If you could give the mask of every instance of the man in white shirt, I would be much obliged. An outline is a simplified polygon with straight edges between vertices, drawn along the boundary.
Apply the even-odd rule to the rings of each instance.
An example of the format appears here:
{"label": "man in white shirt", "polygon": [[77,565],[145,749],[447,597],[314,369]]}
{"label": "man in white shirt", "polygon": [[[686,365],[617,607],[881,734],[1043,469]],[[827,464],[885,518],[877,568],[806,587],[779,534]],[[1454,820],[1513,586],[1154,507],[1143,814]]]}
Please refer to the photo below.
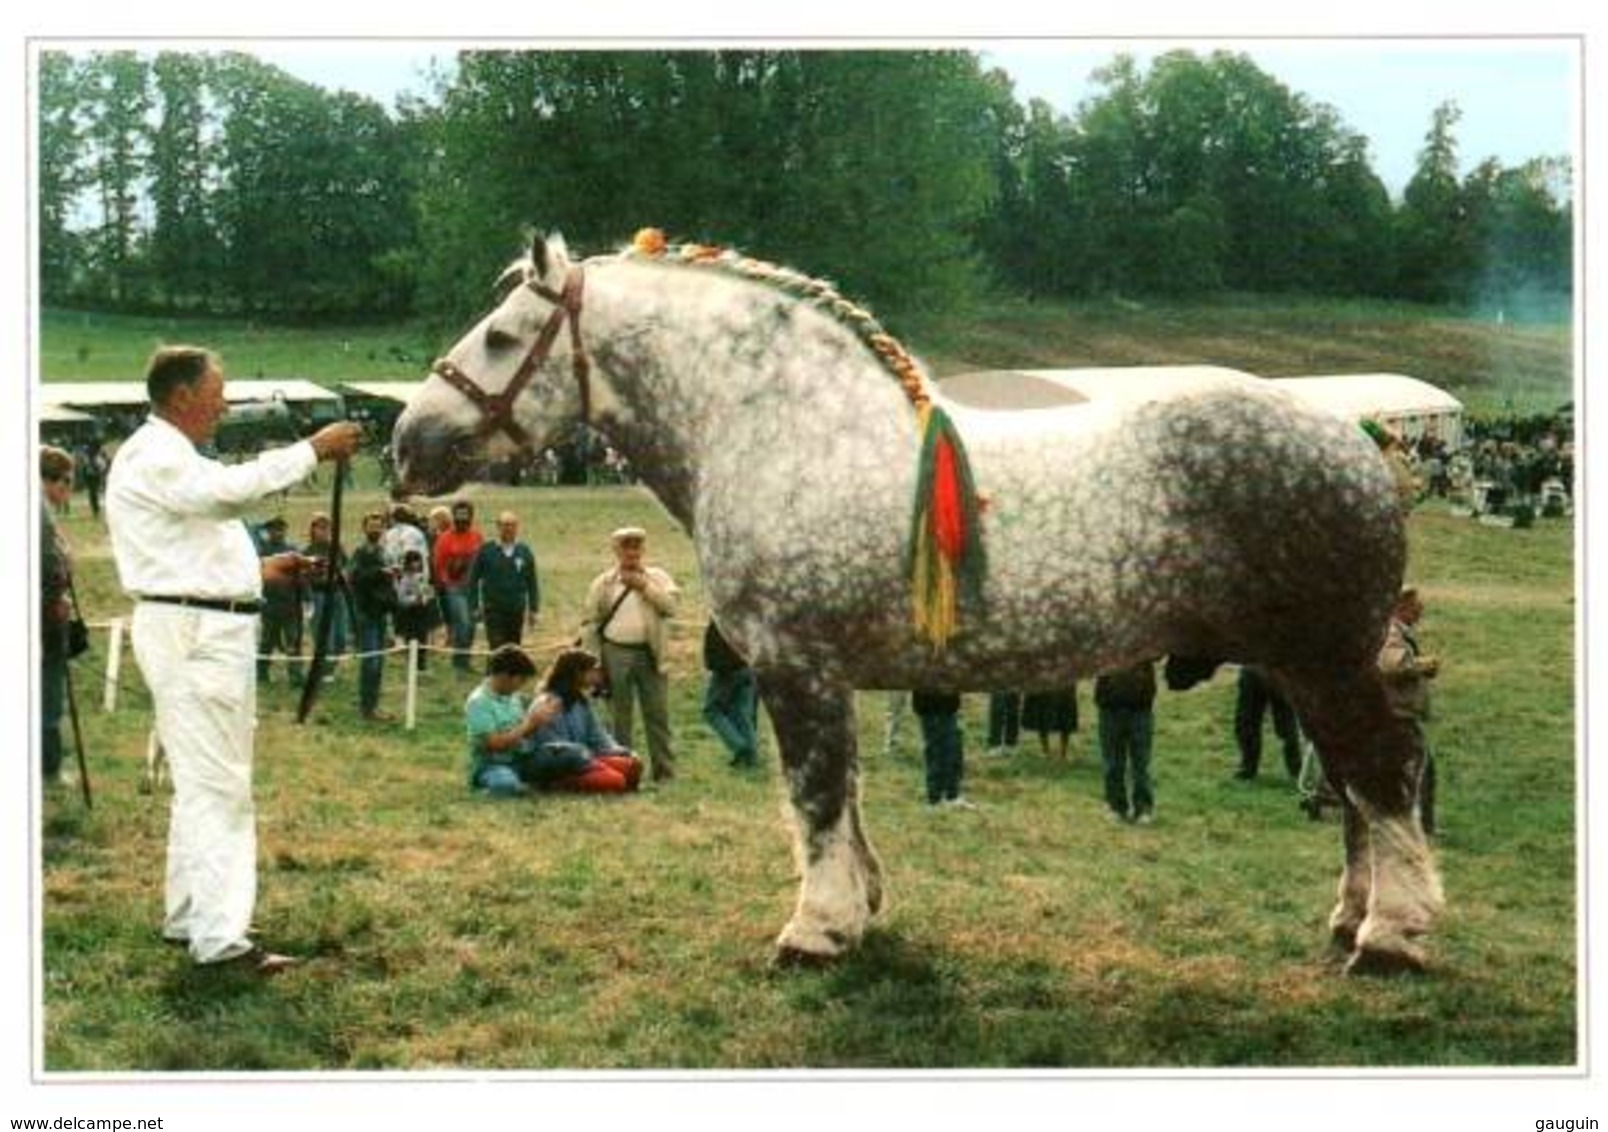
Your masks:
{"label": "man in white shirt", "polygon": [[668,620],[676,614],[680,591],[667,571],[644,563],[646,532],[636,526],[616,530],[611,537],[617,565],[594,578],[585,600],[583,646],[602,658],[611,689],[614,737],[627,748],[632,746],[634,701],[640,701],[646,729],[653,780],[666,781],[675,776],[668,705],[668,682],[665,670]]}
{"label": "man in white shirt", "polygon": [[243,518],[253,504],[304,479],[319,461],[346,458],[356,451],[362,430],[350,421],[328,425],[309,439],[233,466],[204,457],[196,448],[211,440],[227,407],[221,363],[210,351],[184,345],[158,349],[146,371],[151,416],[120,448],[107,476],[106,518],[122,588],[137,600],[131,628],[135,655],[155,703],[156,729],[167,753],[174,789],[169,835],[163,935],[186,946],[197,963],[237,962],[261,974],[275,974],[295,961],[260,949],[247,938],[256,892],[256,841],[251,782],[256,692],[255,654],[263,581],[293,578],[310,562],[294,552],[260,559]]}

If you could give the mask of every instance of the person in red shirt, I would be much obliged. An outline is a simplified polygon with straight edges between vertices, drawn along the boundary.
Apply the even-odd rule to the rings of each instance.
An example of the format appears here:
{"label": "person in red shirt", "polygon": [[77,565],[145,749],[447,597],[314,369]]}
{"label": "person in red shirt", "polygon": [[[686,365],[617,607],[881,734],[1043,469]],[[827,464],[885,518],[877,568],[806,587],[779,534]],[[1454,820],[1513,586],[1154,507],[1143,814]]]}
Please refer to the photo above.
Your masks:
{"label": "person in red shirt", "polygon": [[448,631],[448,642],[453,651],[452,663],[461,673],[470,671],[469,649],[473,642],[476,622],[471,583],[473,564],[483,542],[482,535],[473,527],[474,509],[470,502],[459,500],[452,505],[452,527],[437,536],[432,554],[432,566]]}

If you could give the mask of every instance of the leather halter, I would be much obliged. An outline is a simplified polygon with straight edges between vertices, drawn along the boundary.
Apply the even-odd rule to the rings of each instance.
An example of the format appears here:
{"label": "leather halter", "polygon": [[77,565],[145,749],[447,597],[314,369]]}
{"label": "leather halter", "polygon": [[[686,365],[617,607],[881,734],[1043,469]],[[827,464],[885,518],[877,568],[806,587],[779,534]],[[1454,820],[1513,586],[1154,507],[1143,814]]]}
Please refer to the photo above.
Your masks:
{"label": "leather halter", "polygon": [[514,418],[514,404],[550,353],[565,318],[569,320],[573,372],[579,386],[582,423],[590,424],[590,363],[581,338],[580,328],[584,275],[581,264],[571,266],[561,291],[557,292],[536,281],[527,281],[524,285],[554,305],[553,309],[512,378],[500,392],[491,394],[447,358],[440,358],[431,366],[431,372],[458,390],[482,412],[482,418],[476,430],[476,437],[483,438],[501,430],[523,449],[533,448],[529,434]]}

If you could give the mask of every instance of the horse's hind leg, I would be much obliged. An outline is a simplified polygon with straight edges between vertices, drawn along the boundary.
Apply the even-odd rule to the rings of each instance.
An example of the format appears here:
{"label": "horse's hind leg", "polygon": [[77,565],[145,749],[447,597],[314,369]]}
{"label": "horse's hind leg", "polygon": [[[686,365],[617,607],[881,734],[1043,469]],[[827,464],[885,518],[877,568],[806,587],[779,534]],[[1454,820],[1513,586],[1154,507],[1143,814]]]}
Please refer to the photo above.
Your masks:
{"label": "horse's hind leg", "polygon": [[1311,732],[1330,779],[1343,796],[1346,862],[1340,885],[1340,900],[1329,922],[1336,941],[1353,949],[1347,971],[1365,973],[1422,969],[1425,957],[1420,942],[1443,905],[1442,887],[1430,850],[1414,811],[1416,784],[1424,753],[1417,728],[1390,713],[1380,675],[1371,664],[1350,673],[1295,677],[1285,673],[1285,684],[1298,703],[1303,723]]}
{"label": "horse's hind leg", "polygon": [[778,958],[784,961],[810,961],[836,957],[859,943],[869,920],[882,904],[881,869],[861,823],[852,695],[851,690],[808,673],[761,672],[760,689],[776,732],[795,824],[795,851],[802,877],[797,907],[777,940]]}

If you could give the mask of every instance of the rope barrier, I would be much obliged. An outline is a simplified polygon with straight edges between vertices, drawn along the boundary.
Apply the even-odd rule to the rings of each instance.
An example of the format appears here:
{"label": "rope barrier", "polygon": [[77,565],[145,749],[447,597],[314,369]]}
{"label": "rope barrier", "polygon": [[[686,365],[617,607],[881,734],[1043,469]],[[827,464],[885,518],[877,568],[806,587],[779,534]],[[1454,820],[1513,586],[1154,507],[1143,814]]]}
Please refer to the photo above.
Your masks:
{"label": "rope barrier", "polygon": [[[453,646],[422,643],[418,646],[421,652],[448,654],[462,654],[477,657],[490,657],[495,650],[483,647],[471,646],[460,649]],[[538,653],[572,647],[577,635],[554,638],[544,642],[523,643],[519,646],[527,652]],[[404,641],[384,649],[365,652],[348,651],[330,656],[330,660],[343,660],[395,654],[408,651],[408,642]],[[114,630],[114,635],[121,636],[126,630],[126,622],[118,617],[106,622],[86,622],[86,628]],[[277,652],[272,654],[255,654],[255,659],[261,661],[303,659],[305,654],[290,654]],[[310,662],[310,654],[304,657]]]}
{"label": "rope barrier", "polygon": [[[430,654],[487,658],[496,650],[472,645],[461,649],[448,645],[428,644],[409,638],[382,649],[336,653],[326,657],[323,663],[332,669],[348,663],[403,654],[408,656],[405,696],[406,730],[415,730],[417,710],[417,676],[425,669],[419,662],[422,656]],[[108,631],[109,636],[103,680],[102,714],[115,714],[120,693],[125,690],[121,669],[123,646],[128,626],[125,618],[113,618],[106,621],[87,621],[87,629]],[[280,661],[288,665],[310,667],[312,657],[306,653],[253,654],[254,663],[265,664]],[[575,637],[570,635],[521,645],[528,652],[540,653],[572,647]],[[144,694],[149,704],[149,691]]]}

